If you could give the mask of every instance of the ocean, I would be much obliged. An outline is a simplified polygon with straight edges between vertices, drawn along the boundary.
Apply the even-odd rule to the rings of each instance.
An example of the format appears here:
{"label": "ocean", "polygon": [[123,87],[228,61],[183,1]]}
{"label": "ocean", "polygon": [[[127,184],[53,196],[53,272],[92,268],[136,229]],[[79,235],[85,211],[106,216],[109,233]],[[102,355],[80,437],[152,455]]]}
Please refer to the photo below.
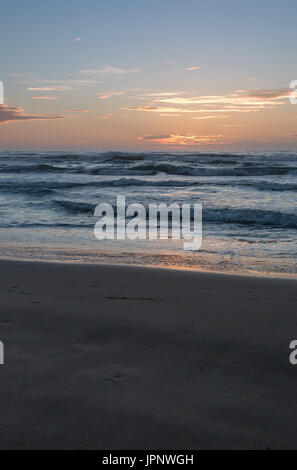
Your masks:
{"label": "ocean", "polygon": [[[73,152],[1,151],[0,156],[0,256],[25,259],[73,261],[78,262],[136,264],[200,270],[294,277],[297,273],[297,210],[296,206],[297,186],[297,152],[193,152],[189,153],[109,152]],[[198,252],[184,252],[182,240],[97,240],[94,235],[94,225],[98,219],[94,215],[94,209],[97,204],[105,202],[115,206],[117,195],[125,195],[127,204],[140,203],[146,207],[151,203],[201,203],[203,208],[203,244]]]}

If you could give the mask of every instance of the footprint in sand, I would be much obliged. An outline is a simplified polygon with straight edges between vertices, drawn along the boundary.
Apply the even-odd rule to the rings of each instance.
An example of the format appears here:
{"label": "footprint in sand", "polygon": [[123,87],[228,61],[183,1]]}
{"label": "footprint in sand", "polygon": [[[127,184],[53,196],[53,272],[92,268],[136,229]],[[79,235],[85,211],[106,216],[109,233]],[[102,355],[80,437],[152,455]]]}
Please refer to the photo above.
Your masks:
{"label": "footprint in sand", "polygon": [[119,380],[123,380],[124,379],[124,375],[120,374],[115,374],[113,377],[114,379],[118,381]]}
{"label": "footprint in sand", "polygon": [[123,296],[119,297],[109,296],[104,297],[109,300],[132,300],[149,301],[155,301],[158,300],[153,298],[147,297],[127,297]]}
{"label": "footprint in sand", "polygon": [[115,374],[111,377],[106,377],[104,380],[107,382],[119,382],[125,379],[127,377],[121,374],[117,373],[118,374]]}

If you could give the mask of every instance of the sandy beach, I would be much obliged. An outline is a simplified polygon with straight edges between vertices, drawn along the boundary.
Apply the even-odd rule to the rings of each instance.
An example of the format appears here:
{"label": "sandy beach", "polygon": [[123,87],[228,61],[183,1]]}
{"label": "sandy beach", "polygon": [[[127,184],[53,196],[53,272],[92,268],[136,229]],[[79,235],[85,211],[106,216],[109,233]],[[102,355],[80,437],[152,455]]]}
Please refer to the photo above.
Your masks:
{"label": "sandy beach", "polygon": [[297,369],[289,363],[289,342],[297,337],[296,304],[297,300],[296,281],[258,278],[135,267],[82,265],[11,261],[0,261],[1,306],[0,315],[0,338],[5,346],[5,364],[0,367],[0,448],[8,449],[235,449],[297,448],[297,407],[296,403]]}

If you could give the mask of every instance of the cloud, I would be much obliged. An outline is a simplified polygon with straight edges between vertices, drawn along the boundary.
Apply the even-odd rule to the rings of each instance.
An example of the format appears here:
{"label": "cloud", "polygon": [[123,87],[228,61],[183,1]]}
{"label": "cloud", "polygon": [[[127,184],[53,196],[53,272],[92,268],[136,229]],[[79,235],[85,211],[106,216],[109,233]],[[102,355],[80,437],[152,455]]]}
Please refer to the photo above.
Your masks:
{"label": "cloud", "polygon": [[240,127],[242,128],[247,126],[243,124],[233,123],[235,124],[229,123],[231,124],[223,124],[222,127]]}
{"label": "cloud", "polygon": [[68,85],[58,85],[56,86],[48,86],[32,87],[28,87],[27,90],[32,91],[63,91],[72,90],[73,88],[72,86]]}
{"label": "cloud", "polygon": [[74,42],[80,42],[81,40],[81,38],[80,37],[76,37],[73,41]]}
{"label": "cloud", "polygon": [[198,66],[192,66],[188,67],[184,70],[187,71],[191,71],[200,70],[200,67]]}
{"label": "cloud", "polygon": [[194,105],[198,104],[209,105],[221,105],[227,108],[229,105],[232,109],[245,107],[248,108],[262,108],[270,105],[274,106],[277,104],[276,101],[280,100],[289,95],[290,91],[287,89],[280,89],[278,90],[238,90],[231,94],[227,95],[204,95],[196,97],[181,97],[161,98],[154,100],[162,103],[184,105]]}
{"label": "cloud", "polygon": [[83,109],[70,109],[68,110],[67,111],[67,112],[76,113],[87,113],[90,111]]}
{"label": "cloud", "polygon": [[146,106],[127,106],[123,107],[123,109],[131,111],[154,111],[158,110],[158,106],[148,105],[144,105]]}
{"label": "cloud", "polygon": [[164,117],[180,117],[183,115],[174,112],[172,113],[162,113],[162,112],[158,114],[159,116]]}
{"label": "cloud", "polygon": [[152,97],[153,99],[145,105],[125,108],[130,111],[137,111],[157,113],[160,115],[164,115],[168,113],[173,114],[194,113],[198,114],[222,113],[224,114],[233,112],[242,113],[248,113],[257,111],[263,109],[272,109],[280,105],[285,104],[284,98],[288,97],[291,90],[284,88],[285,89],[243,90],[237,90],[231,94],[223,95],[203,95],[199,96],[187,95],[180,92],[171,92],[149,93],[145,95],[140,95],[139,98]]}
{"label": "cloud", "polygon": [[156,141],[168,139],[171,137],[171,134],[161,134],[159,135],[146,135],[138,138],[139,140],[146,141]]}
{"label": "cloud", "polygon": [[62,79],[46,79],[42,77],[36,76],[30,73],[12,73],[8,75],[20,81],[21,83],[25,83],[30,91],[60,91],[71,90],[75,89],[79,87],[88,87],[95,86],[99,84],[103,83],[102,80],[94,79],[86,77],[79,77],[73,74]]}
{"label": "cloud", "polygon": [[161,97],[172,96],[172,97],[181,95],[182,93],[178,91],[168,91],[164,92],[151,92],[145,93],[141,96],[142,98],[153,97]]}
{"label": "cloud", "polygon": [[19,107],[9,107],[6,105],[0,105],[0,124],[8,122],[16,121],[37,120],[47,120],[62,119],[66,117],[62,115],[50,115],[52,116],[45,115],[31,114],[25,113],[23,108]]}
{"label": "cloud", "polygon": [[141,70],[137,68],[131,69],[126,69],[118,68],[110,66],[106,66],[100,69],[90,69],[80,70],[78,73],[85,76],[90,76],[106,74],[112,74],[119,75],[131,73],[138,72]]}
{"label": "cloud", "polygon": [[191,119],[198,120],[215,119],[224,119],[228,117],[227,115],[207,115],[205,116],[200,116],[194,117]]}
{"label": "cloud", "polygon": [[266,89],[246,90],[237,90],[237,93],[244,97],[256,99],[254,100],[271,101],[282,99],[290,95],[291,91],[290,89],[284,88],[282,89]]}
{"label": "cloud", "polygon": [[115,92],[110,92],[102,93],[98,94],[99,98],[103,100],[105,100],[111,98],[113,96],[121,96],[125,94],[127,92],[125,91],[113,91]]}
{"label": "cloud", "polygon": [[71,87],[71,89],[73,89],[82,86],[89,87],[97,85],[102,83],[102,81],[100,80],[85,79],[81,79],[73,78],[74,79],[68,78],[70,79],[43,80],[37,80],[41,83],[49,84],[51,86],[56,86]]}
{"label": "cloud", "polygon": [[150,105],[144,105],[146,106],[142,106],[128,107],[130,106],[123,107],[123,109],[131,111],[136,111],[151,112],[160,114],[166,114],[168,113],[172,115],[172,114],[181,113],[195,113],[198,111],[189,109],[172,107],[162,107]]}
{"label": "cloud", "polygon": [[212,135],[191,135],[169,134],[165,134],[163,135],[145,135],[137,139],[140,141],[153,142],[159,144],[165,145],[182,146],[193,146],[202,145],[217,144],[224,143],[224,136],[220,134]]}
{"label": "cloud", "polygon": [[105,120],[103,119],[108,119],[114,115],[112,113],[108,113],[110,114],[107,114],[99,116],[99,119]]}
{"label": "cloud", "polygon": [[32,74],[29,72],[12,72],[7,75],[13,78],[28,80],[26,79],[32,79]]}
{"label": "cloud", "polygon": [[58,100],[58,98],[53,96],[32,96],[32,99],[41,100]]}

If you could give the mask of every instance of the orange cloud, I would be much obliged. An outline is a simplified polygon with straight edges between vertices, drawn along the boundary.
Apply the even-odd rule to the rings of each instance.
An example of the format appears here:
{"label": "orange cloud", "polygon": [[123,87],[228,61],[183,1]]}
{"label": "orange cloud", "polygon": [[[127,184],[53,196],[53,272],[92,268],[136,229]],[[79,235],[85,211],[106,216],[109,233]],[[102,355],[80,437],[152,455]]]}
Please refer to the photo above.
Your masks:
{"label": "orange cloud", "polygon": [[32,96],[32,99],[41,100],[58,100],[58,98],[57,97],[47,96]]}
{"label": "orange cloud", "polygon": [[83,109],[70,109],[68,110],[67,111],[67,112],[76,113],[87,113],[90,111]]}
{"label": "orange cloud", "polygon": [[248,113],[257,111],[263,109],[271,109],[286,103],[283,99],[289,96],[291,90],[285,89],[274,89],[272,90],[236,90],[233,94],[222,95],[185,96],[180,92],[167,92],[143,95],[138,96],[141,100],[147,96],[152,96],[153,100],[149,103],[139,106],[128,106],[123,109],[131,111],[137,111],[157,113],[160,115],[187,113],[194,113],[198,114],[205,113],[210,117],[197,117],[197,119],[211,119],[211,113],[222,113],[224,114],[233,112],[242,113]]}
{"label": "orange cloud", "polygon": [[113,96],[121,96],[125,94],[127,92],[125,91],[116,91],[112,92],[102,93],[98,94],[99,98],[103,100],[111,98]]}
{"label": "orange cloud", "polygon": [[78,72],[82,75],[91,76],[96,75],[107,74],[111,74],[120,75],[134,72],[138,72],[141,71],[137,68],[131,69],[123,69],[115,67],[109,66],[108,65],[100,69],[89,69],[81,70]]}
{"label": "orange cloud", "polygon": [[187,71],[191,71],[200,70],[200,67],[198,66],[189,66],[191,67],[187,67],[185,70]]}
{"label": "orange cloud", "polygon": [[210,144],[214,144],[223,143],[224,136],[220,134],[212,135],[190,135],[168,134],[163,135],[145,135],[138,138],[138,140],[152,142],[164,145],[185,146],[201,145]]}
{"label": "orange cloud", "polygon": [[107,114],[99,116],[99,119],[103,119],[101,120],[106,119],[110,119],[108,118],[112,117],[112,113],[108,113],[110,114]]}
{"label": "orange cloud", "polygon": [[239,93],[249,98],[252,98],[260,100],[278,100],[286,97],[290,95],[291,91],[291,90],[290,90],[286,88],[282,89],[277,89],[247,90],[237,90],[237,93]]}
{"label": "orange cloud", "polygon": [[32,91],[59,91],[72,90],[73,88],[74,87],[67,85],[63,85],[65,86],[48,86],[32,87],[28,87],[27,90]]}
{"label": "orange cloud", "polygon": [[194,120],[198,120],[215,119],[224,119],[228,117],[227,115],[207,115],[205,116],[201,116],[191,118]]}
{"label": "orange cloud", "polygon": [[185,113],[194,113],[198,111],[189,109],[182,108],[162,107],[161,107],[150,105],[146,105],[144,106],[132,107],[126,106],[128,107],[123,107],[123,109],[131,111],[136,111],[151,112],[165,114],[170,113],[168,114]]}
{"label": "orange cloud", "polygon": [[175,91],[169,92],[171,91],[168,91],[164,92],[154,92],[146,93],[142,96],[145,98],[146,97],[152,97],[173,96],[177,96],[182,94],[181,92],[177,91],[173,92]]}
{"label": "orange cloud", "polygon": [[43,120],[62,119],[66,117],[62,115],[54,115],[48,116],[46,115],[28,114],[25,113],[23,108],[19,107],[9,107],[5,105],[0,105],[0,124],[8,122],[16,121],[33,120]]}
{"label": "orange cloud", "polygon": [[[276,90],[240,90],[228,95],[210,95],[194,97],[182,97],[160,98],[156,98],[155,101],[162,103],[180,105],[199,105],[216,106],[221,105],[227,110],[237,111],[246,110],[255,110],[284,103],[279,101],[290,95],[290,90],[286,89],[278,89]],[[199,111],[198,107],[197,111]]]}

